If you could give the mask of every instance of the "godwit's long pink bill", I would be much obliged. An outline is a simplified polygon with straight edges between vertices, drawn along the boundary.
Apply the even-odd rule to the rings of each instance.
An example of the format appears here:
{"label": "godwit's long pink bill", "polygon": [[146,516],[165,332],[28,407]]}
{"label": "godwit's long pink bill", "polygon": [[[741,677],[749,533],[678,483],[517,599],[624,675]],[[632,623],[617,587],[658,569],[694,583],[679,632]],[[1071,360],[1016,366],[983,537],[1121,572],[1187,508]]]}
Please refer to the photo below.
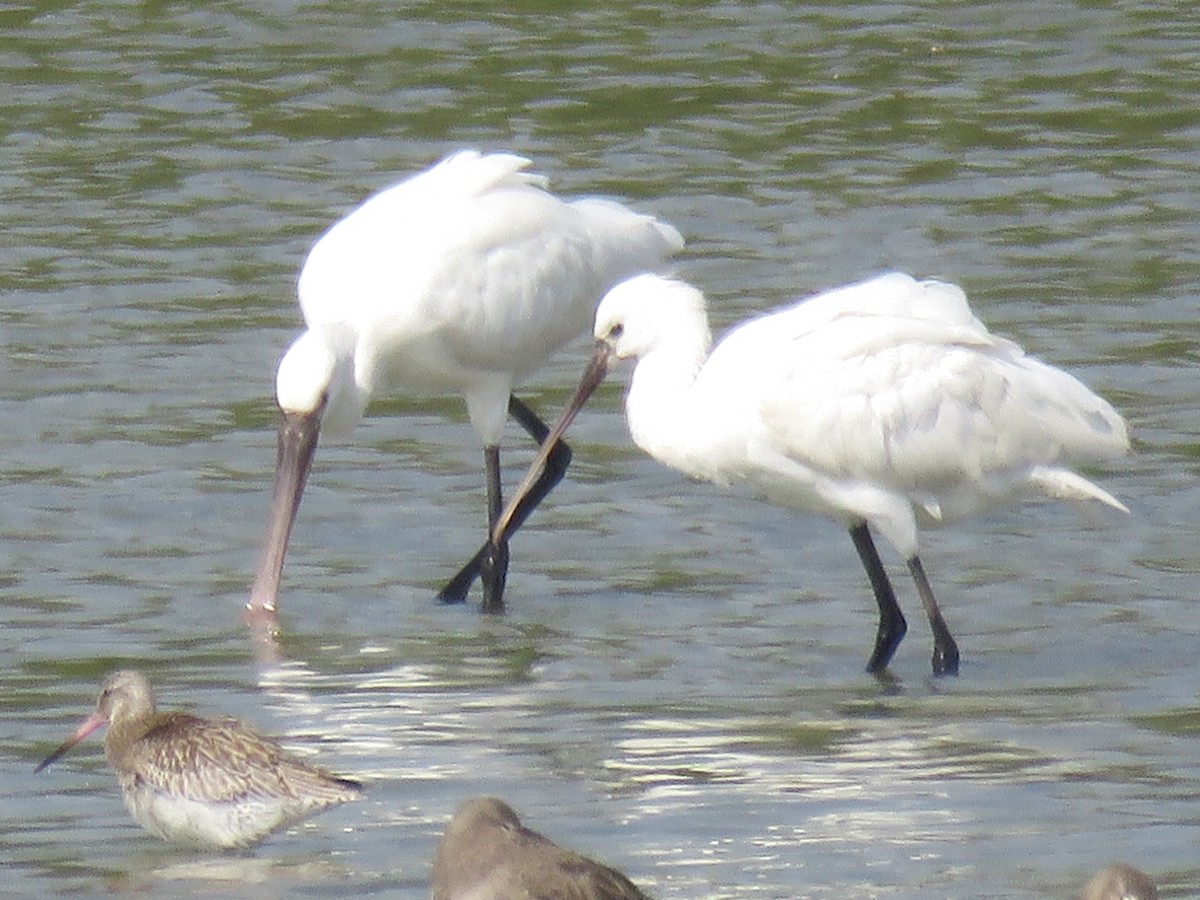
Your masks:
{"label": "godwit's long pink bill", "polygon": [[[1098,500],[1127,513],[1118,499],[1067,467],[1076,460],[1107,460],[1128,450],[1127,426],[1115,409],[1069,374],[1025,355],[1017,344],[992,334],[972,313],[961,290],[954,285],[893,273],[827,292],[737,325],[713,351],[703,294],[683,282],[652,275],[637,276],[614,287],[599,304],[594,331],[598,349],[568,409],[535,460],[521,488],[535,482],[538,467],[604,375],[611,357],[637,359],[626,398],[626,416],[633,440],[652,457],[694,478],[721,484],[746,483],[771,502],[830,515],[847,526],[874,590],[881,617],[867,670],[880,673],[888,665],[907,628],[871,535],[881,533],[906,559],[934,633],[934,674],[956,674],[960,652],[940,611],[918,555],[918,521],[943,522],[1028,493],[1069,500]],[[519,490],[497,520],[496,540],[523,498]]]}
{"label": "godwit's long pink bill", "polygon": [[63,744],[36,766],[39,773],[87,736],[107,724],[104,746],[107,759],[117,774],[125,804],[136,821],[152,833],[168,841],[205,847],[236,848],[251,846],[277,830],[360,795],[362,786],[299,759],[237,720],[226,718],[203,718],[179,712],[157,713],[154,692],[142,673],[126,669],[106,678],[95,711],[89,715]]}
{"label": "godwit's long pink bill", "polygon": [[85,717],[72,734],[56,749],[35,767],[34,774],[38,774],[50,765],[59,759],[74,746],[108,723],[108,718],[98,710]]}
{"label": "godwit's long pink bill", "polygon": [[[545,179],[526,170],[530,161],[509,154],[463,151],[371,197],[326,232],[312,247],[299,276],[298,295],[307,328],[281,358],[276,379],[276,396],[284,417],[280,428],[273,499],[261,557],[247,607],[249,621],[273,628],[286,549],[320,432],[331,436],[348,435],[374,396],[402,393],[421,395],[461,394],[484,450],[488,500],[488,537],[483,547],[440,592],[441,600],[463,601],[476,577],[483,573],[484,609],[501,609],[508,557],[507,541],[492,541],[493,525],[501,510],[499,442],[509,413],[539,443],[547,427],[531,409],[512,394],[515,386],[543,365],[554,351],[587,329],[600,294],[620,279],[658,266],[683,246],[682,237],[669,225],[610,201],[590,197],[566,202],[546,191]],[[507,522],[506,539],[562,478],[571,456],[567,447],[558,448]]]}

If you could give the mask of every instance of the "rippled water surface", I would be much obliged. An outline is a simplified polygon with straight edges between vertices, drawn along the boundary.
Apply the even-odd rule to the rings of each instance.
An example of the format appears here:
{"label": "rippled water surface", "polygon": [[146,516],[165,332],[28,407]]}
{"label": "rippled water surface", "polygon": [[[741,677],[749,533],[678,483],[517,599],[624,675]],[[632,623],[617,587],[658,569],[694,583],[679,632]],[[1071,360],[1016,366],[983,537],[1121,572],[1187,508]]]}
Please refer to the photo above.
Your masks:
{"label": "rippled water surface", "polygon": [[[0,520],[0,704],[0,859],[5,892],[425,897],[433,845],[454,807],[476,793],[501,794],[536,828],[621,867],[658,897],[1072,897],[1092,869],[1122,857],[1153,873],[1169,897],[1200,894],[1200,771],[1198,373],[1200,16],[1186,4],[991,2],[692,4],[89,2],[4,5],[2,157]],[[886,683],[862,673],[874,632],[873,601],[843,529],[684,481],[634,449],[621,420],[618,377],[576,425],[570,477],[514,543],[507,616],[435,605],[432,595],[481,540],[482,461],[460,400],[386,399],[345,444],[321,448],[285,569],[282,662],[262,667],[239,621],[264,521],[274,455],[273,365],[299,327],[294,276],[314,237],[362,197],[462,145],[522,152],[564,193],[610,194],[674,222],[690,241],[678,269],[709,292],[716,328],[799,294],[892,267],[960,281],[984,321],[1104,392],[1130,420],[1135,453],[1090,475],[1130,505],[1131,516],[1042,504],[998,512],[928,536],[922,554],[964,655],[959,679],[929,677],[929,634],[900,560],[885,553],[912,626]],[[35,777],[31,769],[90,707],[103,674],[131,663],[150,673],[165,705],[239,715],[370,786],[368,795],[241,856],[195,853],[161,844],[129,821],[96,742]],[[587,353],[583,339],[528,385],[526,397],[551,416],[563,405]],[[514,427],[508,477],[516,479],[530,455]]]}

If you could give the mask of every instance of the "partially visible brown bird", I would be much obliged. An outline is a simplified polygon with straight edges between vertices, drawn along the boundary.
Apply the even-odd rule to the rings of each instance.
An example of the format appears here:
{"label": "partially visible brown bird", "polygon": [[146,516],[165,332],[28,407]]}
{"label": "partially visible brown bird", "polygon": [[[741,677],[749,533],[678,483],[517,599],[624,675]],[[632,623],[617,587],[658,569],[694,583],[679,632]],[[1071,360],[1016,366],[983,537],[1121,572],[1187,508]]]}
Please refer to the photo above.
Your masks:
{"label": "partially visible brown bird", "polygon": [[353,780],[337,777],[284,751],[278,744],[233,718],[203,718],[180,712],[156,713],[155,694],[142,673],[125,669],[105,679],[95,712],[85,718],[73,734],[35,769],[40,772],[97,729],[109,725],[104,744],[107,759],[117,773],[126,806],[138,824],[167,841],[208,847],[237,848],[256,844],[272,832],[361,794],[361,786]]}
{"label": "partially visible brown bird", "polygon": [[1152,880],[1141,871],[1125,863],[1114,863],[1101,870],[1088,884],[1081,895],[1081,900],[1158,900],[1158,891]]}
{"label": "partially visible brown bird", "polygon": [[500,799],[486,797],[472,799],[463,804],[453,817],[436,851],[433,866],[433,900],[648,900],[648,896],[640,890],[621,872],[557,845],[542,835],[523,826],[516,812]]}

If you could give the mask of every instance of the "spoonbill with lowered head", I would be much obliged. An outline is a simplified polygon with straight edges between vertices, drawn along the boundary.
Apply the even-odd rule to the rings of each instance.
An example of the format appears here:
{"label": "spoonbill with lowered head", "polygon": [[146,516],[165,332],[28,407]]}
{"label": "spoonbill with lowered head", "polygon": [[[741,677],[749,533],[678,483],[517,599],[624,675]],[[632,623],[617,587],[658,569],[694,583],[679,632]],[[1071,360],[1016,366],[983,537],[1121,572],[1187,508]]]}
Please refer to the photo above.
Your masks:
{"label": "spoonbill with lowered head", "polygon": [[[564,201],[547,192],[544,178],[526,171],[530,161],[514,155],[460,150],[433,167],[376,194],[330,228],[313,246],[300,272],[297,291],[307,327],[284,354],[277,371],[276,394],[282,412],[272,504],[260,562],[247,607],[250,620],[273,624],[286,548],[321,430],[343,436],[355,426],[373,396],[401,391],[420,395],[463,394],[470,420],[483,443],[487,482],[489,527],[501,510],[499,443],[508,412],[538,442],[546,435],[545,423],[512,393],[516,384],[544,364],[554,351],[587,329],[599,297],[618,280],[655,267],[683,246],[674,227],[608,200],[593,198]],[[485,610],[500,609],[508,562],[507,539],[496,543],[488,542],[441,591],[442,600],[462,601],[477,575],[482,575]],[[571,455],[565,446],[553,455],[536,485],[526,493],[505,534],[520,524],[562,477]]]}
{"label": "spoonbill with lowered head", "polygon": [[957,674],[960,653],[938,607],[918,554],[918,521],[944,521],[1022,494],[1038,493],[1059,499],[1096,500],[1128,512],[1115,497],[1067,467],[1072,460],[1104,460],[1128,450],[1127,426],[1113,407],[1068,373],[1029,357],[1014,342],[991,334],[973,314],[962,291],[952,284],[891,273],[828,292],[748,321],[733,329],[710,353],[711,337],[703,294],[686,282],[645,274],[616,285],[598,305],[594,333],[598,347],[577,392],[495,526],[501,536],[546,457],[605,373],[611,357],[637,359],[625,402],[632,440],[654,458],[692,477],[721,485],[746,484],[773,503],[832,515],[847,527],[872,585],[880,616],[869,672],[885,669],[908,628],[872,539],[874,530],[903,554],[934,632],[934,674]]}

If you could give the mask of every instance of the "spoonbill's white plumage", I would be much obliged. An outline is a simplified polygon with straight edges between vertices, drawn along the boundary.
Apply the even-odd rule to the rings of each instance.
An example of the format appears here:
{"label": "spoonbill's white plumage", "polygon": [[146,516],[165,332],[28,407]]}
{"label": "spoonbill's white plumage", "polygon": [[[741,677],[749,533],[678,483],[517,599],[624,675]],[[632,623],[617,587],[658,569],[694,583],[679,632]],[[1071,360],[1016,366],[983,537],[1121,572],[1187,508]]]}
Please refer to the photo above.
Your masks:
{"label": "spoonbill's white plumage", "polygon": [[[1108,459],[1129,449],[1126,425],[1114,408],[1067,373],[1027,356],[1014,342],[991,334],[970,310],[962,290],[951,284],[893,273],[830,291],[740,324],[712,350],[704,296],[689,284],[655,275],[637,276],[614,287],[599,304],[594,331],[598,351],[566,413],[542,446],[545,456],[606,372],[610,357],[637,359],[626,398],[627,421],[635,443],[658,460],[693,477],[723,485],[744,483],[772,502],[834,516],[848,528],[871,581],[881,615],[869,671],[880,671],[887,665],[907,628],[870,534],[877,531],[903,555],[914,578],[934,633],[933,669],[938,674],[958,672],[958,649],[939,611],[918,555],[918,521],[944,521],[1023,494],[1098,501],[1127,512],[1118,499],[1067,467],[1071,462]],[[533,462],[527,484],[541,467],[541,456]],[[508,523],[507,509],[496,524],[501,534]],[[525,487],[512,497],[514,509]]]}
{"label": "spoonbill's white plumage", "polygon": [[[508,412],[538,441],[545,436],[545,425],[512,392],[515,385],[546,362],[552,352],[587,329],[599,297],[621,278],[653,268],[682,247],[682,238],[673,227],[608,200],[593,198],[564,201],[547,192],[544,178],[526,171],[530,161],[510,154],[463,151],[373,196],[333,226],[313,246],[299,275],[298,294],[307,329],[290,347],[277,368],[276,395],[282,411],[273,502],[261,559],[247,608],[252,619],[273,619],[287,544],[320,431],[344,436],[356,424],[373,396],[397,392],[422,395],[456,393],[465,397],[469,418],[484,445],[490,525],[500,511],[499,443]],[[476,575],[483,574],[485,608],[500,608],[507,565],[507,544],[494,544],[489,541],[442,591],[443,600],[463,600]],[[514,518],[517,526],[561,478],[571,454],[564,446]]]}

